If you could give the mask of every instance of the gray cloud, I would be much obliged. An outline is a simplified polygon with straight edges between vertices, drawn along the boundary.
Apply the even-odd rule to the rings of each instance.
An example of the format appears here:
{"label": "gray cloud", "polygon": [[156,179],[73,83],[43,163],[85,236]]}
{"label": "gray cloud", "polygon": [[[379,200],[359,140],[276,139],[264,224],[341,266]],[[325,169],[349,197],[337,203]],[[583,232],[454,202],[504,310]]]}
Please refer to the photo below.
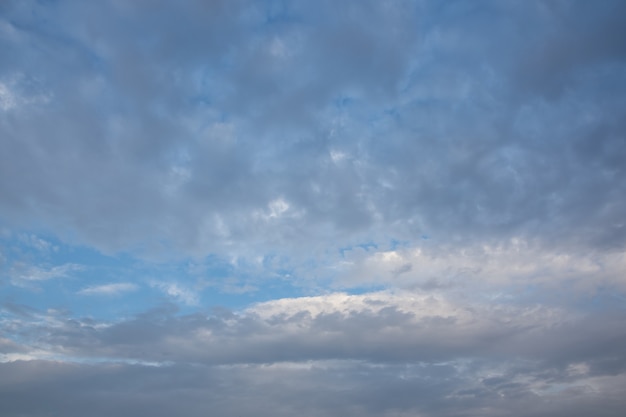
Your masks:
{"label": "gray cloud", "polygon": [[[4,111],[1,122],[3,217],[28,224],[35,218],[46,228],[108,250],[135,248],[158,252],[155,241],[183,253],[207,254],[229,244],[293,245],[293,235],[305,242],[322,237],[343,241],[393,234],[398,238],[455,234],[460,238],[520,235],[556,242],[577,242],[585,246],[623,247],[623,229],[618,216],[623,210],[624,165],[622,69],[624,57],[615,18],[621,14],[620,2],[604,2],[601,7],[535,3],[525,6],[486,2],[482,6],[457,3],[439,7],[409,3],[333,6],[333,13],[311,11],[303,3],[273,8],[234,2],[202,5],[191,2],[175,8],[165,4],[145,12],[140,3],[128,7],[105,2],[94,6],[35,4],[5,6],[2,84],[11,106]],[[586,69],[558,95],[547,101],[525,86],[537,73],[549,80],[563,80],[572,64]],[[279,197],[288,203],[292,214],[268,222],[253,216]],[[550,49],[568,50],[562,43],[577,45],[586,39],[575,57],[560,60],[571,64],[550,64],[542,55],[559,59]],[[44,26],[35,16],[54,15]],[[537,31],[523,36],[525,24]],[[553,40],[538,44],[549,33]]]}
{"label": "gray cloud", "polygon": [[258,304],[245,311],[216,310],[213,314],[180,314],[174,305],[165,305],[130,318],[109,322],[50,312],[41,312],[8,303],[3,307],[0,332],[20,339],[22,343],[0,338],[1,359],[0,397],[7,415],[45,415],[50,408],[68,415],[116,413],[123,416],[137,413],[201,415],[209,411],[223,415],[291,415],[296,411],[303,415],[380,415],[399,416],[421,414],[437,416],[486,415],[583,415],[593,409],[600,416],[616,416],[623,405],[626,365],[624,354],[623,313],[612,310],[586,314],[548,307],[473,303],[435,293],[411,292],[395,293],[385,292],[360,295],[333,294],[326,296],[278,300]]}
{"label": "gray cloud", "polygon": [[[536,334],[522,330],[518,339],[539,350],[554,351],[554,359],[521,358],[516,347],[494,355],[486,344],[499,345],[498,338],[486,338],[480,351],[468,352],[459,357],[455,354],[432,361],[418,351],[409,354],[412,360],[395,355],[388,361],[379,355],[378,360],[315,360],[289,361],[311,340],[273,345],[264,359],[279,357],[281,362],[245,363],[228,365],[190,364],[178,354],[178,360],[157,366],[117,362],[86,364],[51,361],[19,361],[0,364],[3,406],[8,415],[44,415],[50,408],[71,416],[87,412],[97,416],[114,412],[124,416],[141,411],[157,415],[178,414],[192,416],[213,412],[222,415],[291,415],[295,412],[304,415],[379,415],[400,416],[420,413],[439,416],[490,415],[532,416],[537,415],[584,415],[592,410],[599,416],[614,416],[623,405],[624,367],[610,366],[601,371],[583,362],[590,357],[579,357],[561,361],[556,359],[565,346],[572,351],[586,351],[576,345],[582,340],[581,329],[577,324],[568,330],[572,344],[548,347],[544,339],[552,329],[545,329]],[[109,338],[110,345],[139,342],[157,351],[163,340],[193,335],[200,329],[206,329],[207,323],[198,317],[186,317],[157,324],[151,336],[149,323],[129,323],[128,332],[117,331],[117,339]],[[366,313],[361,321],[358,316],[344,316],[342,330],[360,320],[361,332],[373,332],[367,346],[362,346],[364,339],[349,333],[343,343],[353,343],[352,349],[372,348],[380,325]],[[261,336],[255,326],[240,318],[238,324],[226,326],[217,319],[210,329],[220,332],[250,332],[247,340],[278,336],[268,333]],[[430,321],[430,325],[441,329],[444,343],[458,343],[445,322]],[[328,332],[337,331],[337,317],[318,316],[319,324]],[[235,345],[223,346],[223,341],[214,340],[197,347],[203,351],[217,349],[237,349]],[[384,343],[389,351],[397,350],[398,338],[386,333]],[[262,342],[240,346],[255,351],[268,347]],[[396,313],[390,312],[377,317],[379,323]],[[402,326],[403,321],[394,316],[395,326]],[[260,354],[252,352],[248,359],[258,359]],[[404,331],[411,332],[416,328],[406,327]],[[312,330],[319,336],[322,328]],[[620,351],[619,361],[623,364],[623,355]],[[97,348],[91,352],[98,358]],[[605,335],[613,330],[599,331]]]}
{"label": "gray cloud", "polygon": [[624,315],[610,312],[571,318],[571,312],[545,307],[509,306],[502,304],[481,305],[449,300],[440,295],[414,292],[397,296],[387,293],[372,293],[361,296],[336,295],[272,301],[253,308],[246,313],[213,315],[194,314],[181,316],[171,309],[149,311],[137,317],[110,323],[64,316],[45,314],[35,321],[18,317],[5,321],[4,330],[9,334],[19,327],[22,341],[31,347],[33,358],[48,358],[60,355],[69,358],[146,361],[151,362],[187,362],[223,365],[252,363],[303,362],[311,360],[359,360],[377,363],[418,362],[436,363],[472,358],[488,359],[494,357],[522,358],[562,369],[572,364],[583,363],[590,375],[622,374],[626,367],[626,362],[620,348],[626,340],[621,331]]}

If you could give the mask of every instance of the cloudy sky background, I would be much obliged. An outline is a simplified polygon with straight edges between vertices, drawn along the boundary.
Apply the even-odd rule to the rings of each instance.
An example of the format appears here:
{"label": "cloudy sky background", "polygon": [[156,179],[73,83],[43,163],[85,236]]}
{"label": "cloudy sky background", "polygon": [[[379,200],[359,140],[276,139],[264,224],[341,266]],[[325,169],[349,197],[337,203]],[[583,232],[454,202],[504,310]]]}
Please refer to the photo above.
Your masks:
{"label": "cloudy sky background", "polygon": [[624,1],[130,1],[27,1],[0,2],[0,414],[11,417],[70,416],[485,416],[621,416],[626,406],[626,30]]}

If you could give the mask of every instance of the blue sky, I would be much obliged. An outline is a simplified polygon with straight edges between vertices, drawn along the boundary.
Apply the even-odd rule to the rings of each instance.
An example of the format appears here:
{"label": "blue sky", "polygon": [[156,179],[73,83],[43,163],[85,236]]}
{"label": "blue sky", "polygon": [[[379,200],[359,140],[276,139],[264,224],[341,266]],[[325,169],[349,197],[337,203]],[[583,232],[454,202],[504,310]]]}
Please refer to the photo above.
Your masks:
{"label": "blue sky", "polygon": [[4,1],[0,6],[0,414],[8,416],[260,416],[617,416],[626,406],[626,275],[626,7],[623,1],[226,1],[28,1]]}

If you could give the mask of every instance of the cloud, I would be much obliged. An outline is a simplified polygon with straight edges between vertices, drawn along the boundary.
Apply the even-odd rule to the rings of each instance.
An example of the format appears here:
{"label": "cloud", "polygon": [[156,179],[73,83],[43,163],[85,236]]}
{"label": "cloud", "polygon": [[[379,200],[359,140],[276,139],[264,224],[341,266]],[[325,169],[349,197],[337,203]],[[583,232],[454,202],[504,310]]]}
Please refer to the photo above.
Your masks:
{"label": "cloud", "polygon": [[165,294],[174,299],[188,305],[198,305],[199,301],[199,296],[197,292],[182,285],[178,283],[172,282],[160,282],[154,281],[149,284],[154,288],[156,288],[161,291]]}
{"label": "cloud", "polygon": [[488,361],[498,357],[519,358],[557,368],[584,363],[589,371],[586,375],[619,372],[626,367],[623,355],[619,353],[621,313],[611,312],[593,315],[542,306],[514,306],[502,301],[493,301],[489,304],[471,302],[437,293],[412,292],[382,292],[353,295],[338,293],[323,296],[276,300],[259,304],[239,313],[176,315],[176,310],[169,309],[149,311],[133,318],[99,322],[92,319],[64,318],[55,313],[40,314],[37,321],[20,321],[24,340],[29,340],[34,351],[46,350],[48,355],[71,360],[92,360],[196,363],[211,365],[229,365],[251,363],[303,362],[322,360],[356,360],[377,363],[418,362],[432,363],[458,361],[464,358]]}
{"label": "cloud", "polygon": [[[255,257],[267,248],[308,253],[321,238],[327,243],[377,240],[389,235],[401,240],[425,234],[438,236],[454,234],[463,241],[520,235],[561,245],[575,243],[588,248],[624,245],[619,216],[624,207],[619,191],[623,188],[623,94],[603,94],[609,84],[620,90],[623,59],[618,40],[602,54],[580,54],[588,70],[551,102],[531,93],[518,97],[532,73],[548,74],[532,62],[546,34],[574,45],[582,35],[575,28],[608,24],[607,34],[614,33],[612,16],[620,10],[619,2],[606,2],[587,18],[587,6],[507,5],[487,2],[483,8],[453,4],[440,8],[408,2],[368,3],[357,10],[348,5],[324,5],[318,10],[296,2],[277,9],[244,2],[204,7],[194,3],[174,9],[164,4],[147,19],[140,5],[122,8],[106,1],[97,6],[52,7],[43,3],[9,7],[4,25],[17,35],[3,40],[8,58],[1,72],[7,94],[52,97],[47,101],[11,107],[13,123],[2,123],[2,167],[3,218],[26,225],[36,217],[49,229],[107,251],[134,249],[143,254],[179,256],[235,251]],[[66,42],[38,31],[30,10],[53,15],[51,30]],[[591,46],[620,37],[588,35]],[[512,30],[533,22],[536,33]],[[366,21],[395,28],[382,32]],[[187,21],[183,34],[172,21]],[[551,78],[568,71],[556,65]],[[23,68],[40,68],[26,78]],[[265,30],[247,35],[257,25]],[[472,12],[473,19],[459,18]]]}
{"label": "cloud", "polygon": [[30,265],[22,263],[16,263],[11,266],[9,273],[11,278],[11,282],[15,285],[27,285],[30,283],[51,280],[51,279],[66,278],[72,276],[72,273],[82,270],[84,266],[72,263],[67,263],[62,265],[50,266],[42,266]]}
{"label": "cloud", "polygon": [[[530,373],[531,381],[518,381],[505,387],[496,376],[488,376],[494,369],[479,363],[473,368],[482,374],[480,379],[472,379],[463,368],[444,364],[431,366],[418,364],[385,368],[359,363],[314,362],[302,366],[287,363],[273,366],[255,366],[216,368],[180,365],[165,367],[145,367],[129,365],[72,365],[50,362],[16,362],[0,365],[3,373],[12,379],[11,396],[7,394],[8,385],[2,389],[4,409],[11,413],[24,412],[39,415],[50,409],[62,410],[70,414],[90,413],[95,416],[115,415],[130,416],[138,410],[145,410],[156,417],[176,414],[194,417],[214,413],[225,416],[253,415],[268,416],[287,416],[295,414],[306,416],[378,416],[439,415],[443,416],[472,415],[495,416],[505,414],[516,416],[562,415],[583,416],[590,412],[603,416],[618,416],[623,402],[616,387],[623,387],[623,377],[606,377],[591,381],[595,387],[603,388],[608,395],[602,397],[588,387],[570,386],[558,391],[537,393],[531,378],[542,371],[536,370]],[[36,395],[41,401],[27,401],[31,394]],[[73,402],[62,401],[71,391]],[[98,390],[91,388],[96,382]]]}
{"label": "cloud", "polygon": [[128,292],[134,291],[138,289],[138,285],[131,283],[113,283],[111,284],[95,285],[82,289],[77,293],[80,295],[117,295]]}
{"label": "cloud", "polygon": [[576,80],[582,74],[587,71],[594,71],[599,64],[611,65],[624,59],[626,55],[626,43],[623,39],[626,33],[618,18],[626,13],[623,3],[617,2],[607,2],[593,6],[580,1],[575,8],[570,8],[563,4],[542,5],[543,11],[543,19],[552,19],[555,25],[551,28],[545,27],[542,32],[531,35],[530,47],[535,53],[528,61],[520,63],[517,74],[520,78],[522,86],[539,92],[550,98],[563,94]]}
{"label": "cloud", "polygon": [[[450,2],[383,1],[335,2],[271,1],[41,2],[27,1],[0,4],[0,274],[9,283],[0,312],[0,402],[8,414],[40,416],[54,409],[65,415],[146,415],[463,416],[618,415],[625,408],[624,299],[626,184],[626,49],[622,1]],[[122,306],[94,296],[117,296],[134,290],[136,296]]]}
{"label": "cloud", "polygon": [[50,252],[58,251],[59,247],[52,244],[52,243],[33,234],[23,234],[17,239],[25,245],[43,253]]}
{"label": "cloud", "polygon": [[333,274],[338,285],[348,287],[363,285],[384,285],[407,288],[416,287],[426,289],[433,286],[443,288],[457,287],[467,294],[475,294],[488,288],[492,291],[503,289],[514,290],[522,286],[534,286],[542,291],[559,290],[566,284],[570,292],[580,294],[593,293],[600,285],[623,291],[624,283],[622,272],[626,266],[626,253],[619,251],[586,253],[572,250],[553,249],[524,240],[514,238],[509,241],[501,241],[495,245],[486,244],[466,245],[461,247],[434,245],[427,241],[419,245],[386,250],[356,247],[344,251],[329,267],[329,274]]}
{"label": "cloud", "polygon": [[[12,384],[15,394],[2,402],[16,412],[41,413],[45,406],[76,413],[88,404],[101,404],[100,412],[116,410],[123,416],[138,408],[146,410],[177,392],[189,401],[166,401],[166,410],[192,415],[224,406],[222,415],[253,412],[248,408],[252,403],[269,415],[294,412],[308,414],[353,415],[479,415],[489,409],[488,415],[529,415],[582,413],[595,407],[600,415],[611,416],[623,403],[626,366],[621,332],[624,314],[584,315],[543,307],[515,307],[505,304],[479,305],[422,292],[376,292],[356,296],[338,293],[324,296],[277,300],[259,304],[240,312],[221,311],[211,315],[178,315],[170,308],[156,309],[128,319],[105,323],[54,316],[47,323],[22,323],[23,333],[33,345],[4,344],[6,352],[0,384]],[[60,404],[56,400],[71,391],[75,402]],[[19,360],[20,358],[55,357],[55,362]],[[119,400],[100,403],[98,392]],[[25,395],[33,395],[41,401],[25,402]]]}

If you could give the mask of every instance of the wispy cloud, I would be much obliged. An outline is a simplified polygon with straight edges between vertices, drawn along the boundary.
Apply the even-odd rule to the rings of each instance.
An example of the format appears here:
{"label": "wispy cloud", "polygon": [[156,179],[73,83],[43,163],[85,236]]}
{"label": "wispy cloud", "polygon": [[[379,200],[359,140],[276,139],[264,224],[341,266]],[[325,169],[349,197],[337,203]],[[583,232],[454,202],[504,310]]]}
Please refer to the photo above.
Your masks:
{"label": "wispy cloud", "polygon": [[110,284],[106,284],[90,286],[80,290],[77,294],[84,295],[118,295],[124,293],[131,292],[140,289],[138,285],[131,283],[114,283]]}
{"label": "wispy cloud", "polygon": [[18,238],[18,240],[27,246],[44,253],[49,252],[54,252],[59,250],[58,246],[53,245],[52,243],[34,234],[21,234]]}
{"label": "wispy cloud", "polygon": [[151,281],[150,286],[159,290],[168,296],[187,305],[192,306],[199,304],[199,296],[198,292],[186,287],[179,283],[171,282]]}
{"label": "wispy cloud", "polygon": [[45,281],[54,279],[70,277],[74,273],[85,269],[82,265],[71,263],[60,265],[46,267],[46,266],[29,265],[22,263],[17,263],[11,266],[10,272],[11,280],[14,285],[24,284]]}

